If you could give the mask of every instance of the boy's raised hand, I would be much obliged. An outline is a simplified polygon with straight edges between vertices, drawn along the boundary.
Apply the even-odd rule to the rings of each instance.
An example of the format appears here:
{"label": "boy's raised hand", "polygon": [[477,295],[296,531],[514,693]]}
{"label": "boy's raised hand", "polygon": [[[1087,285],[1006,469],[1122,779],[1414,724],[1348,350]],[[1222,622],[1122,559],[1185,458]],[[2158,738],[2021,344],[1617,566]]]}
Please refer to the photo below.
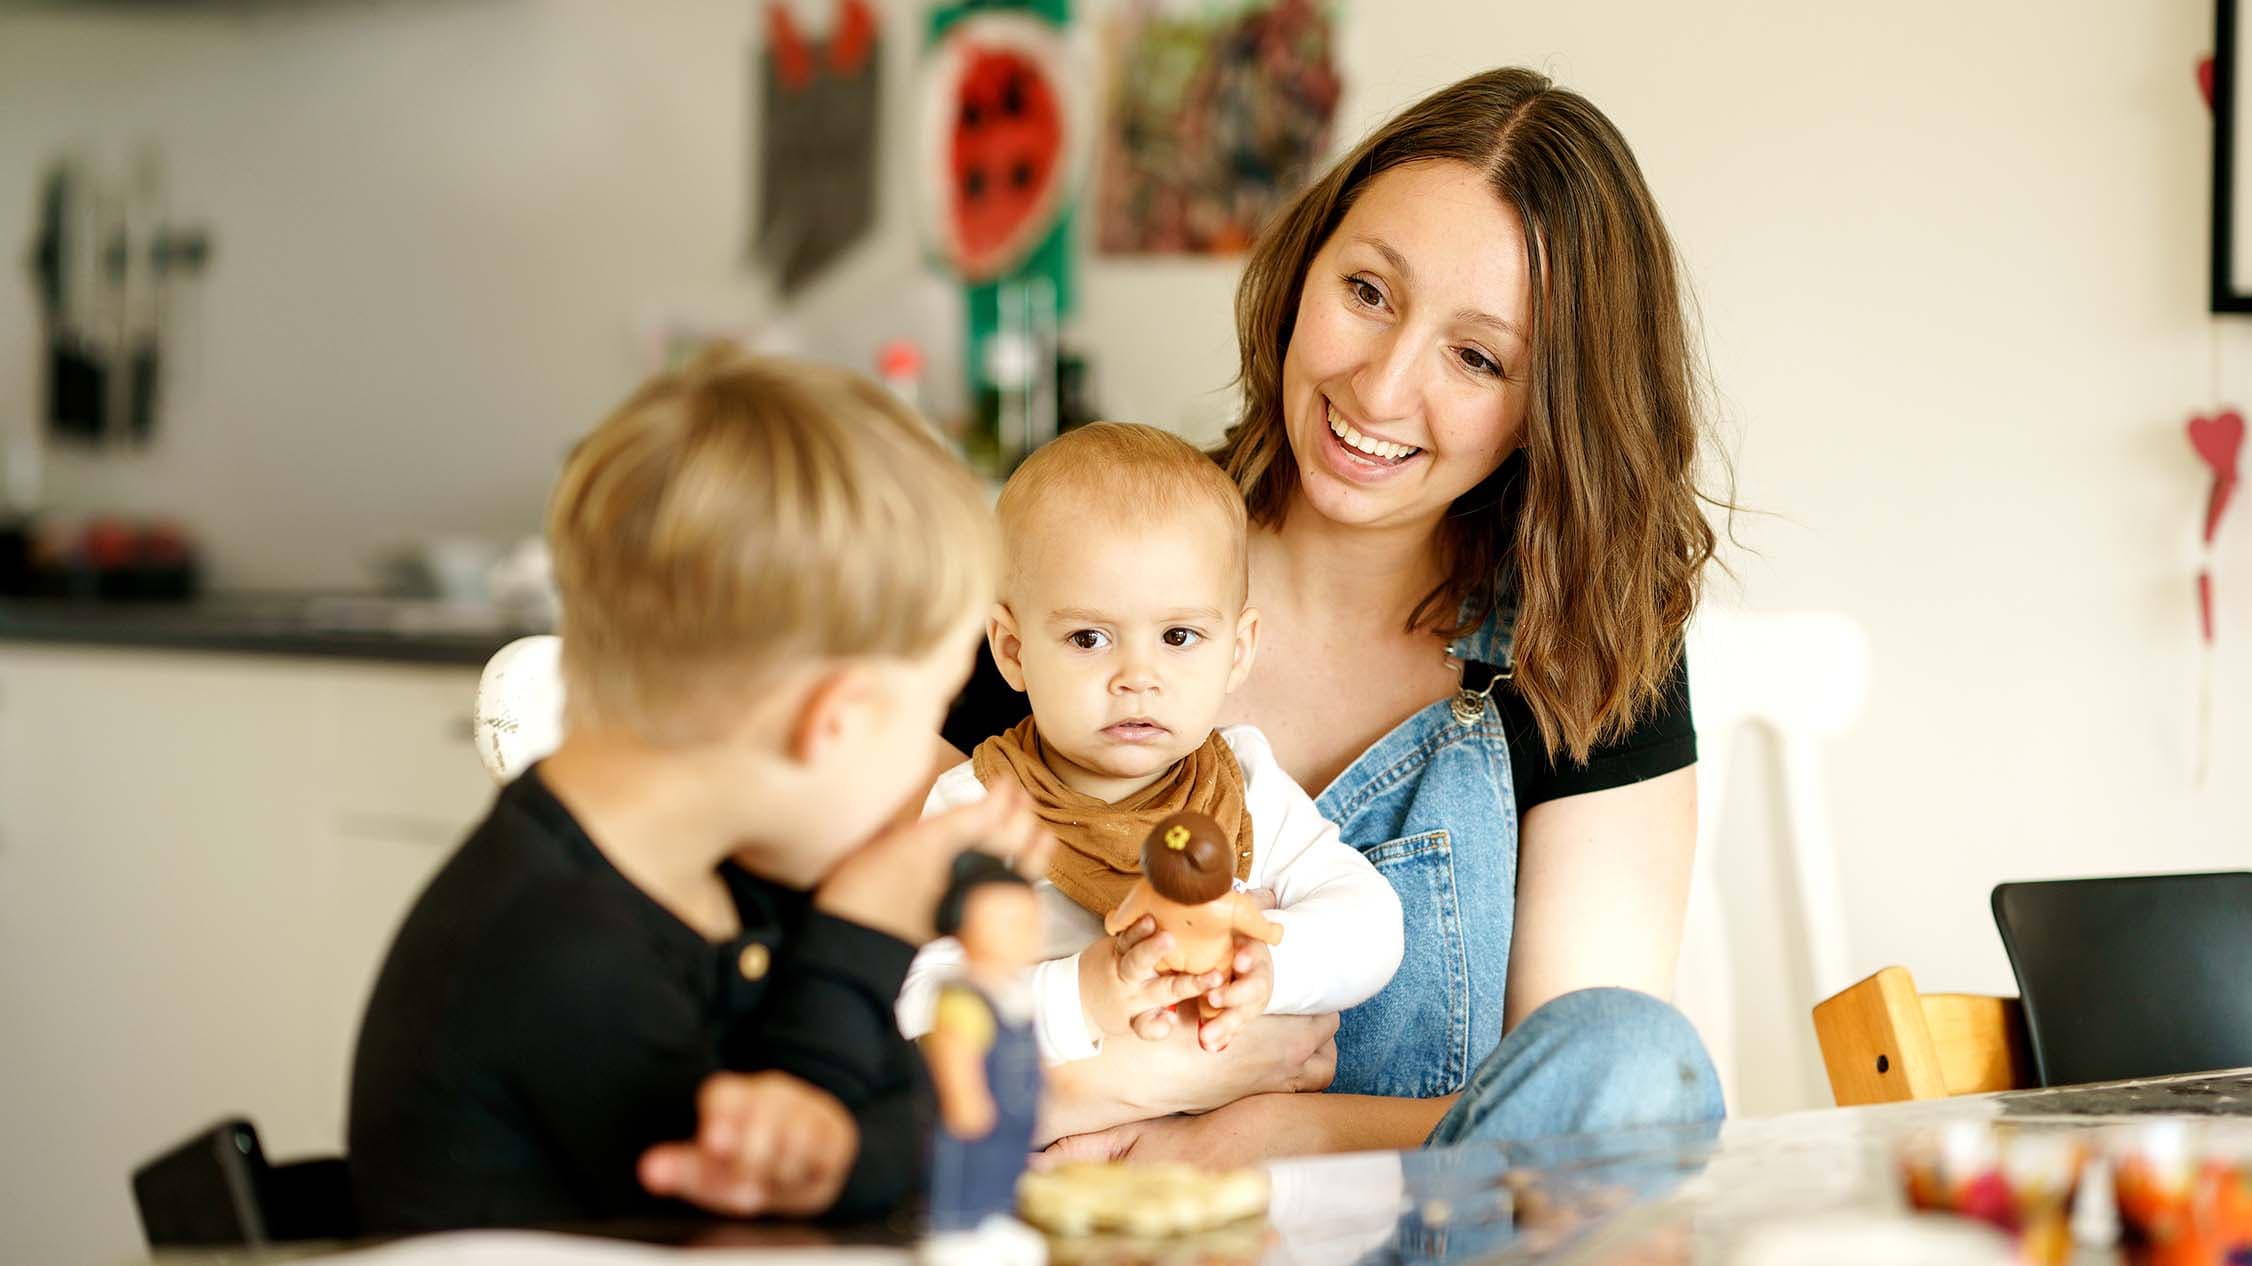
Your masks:
{"label": "boy's raised hand", "polygon": [[698,1094],[698,1131],[695,1140],[655,1145],[642,1155],[637,1170],[643,1186],[653,1194],[680,1199],[711,1211],[742,1216],[764,1213],[803,1217],[825,1213],[835,1201],[858,1153],[858,1125],[842,1104],[830,1094],[783,1072],[720,1073],[707,1078]]}
{"label": "boy's raised hand", "polygon": [[982,799],[923,819],[888,827],[846,855],[816,887],[813,905],[826,912],[919,945],[932,939],[935,908],[944,891],[955,855],[975,846],[1010,861],[1016,870],[1032,879],[1044,875],[1055,840],[1035,814],[1022,788],[1004,779]]}
{"label": "boy's raised hand", "polygon": [[1198,975],[1157,971],[1157,965],[1175,946],[1171,934],[1158,932],[1153,918],[1144,915],[1115,936],[1098,938],[1077,956],[1082,1008],[1090,1028],[1105,1038],[1133,1032],[1145,1037],[1162,1036],[1147,1029],[1154,1021],[1144,1017],[1166,1014],[1172,1005],[1218,987],[1226,976],[1218,971]]}
{"label": "boy's raised hand", "polygon": [[1207,1051],[1220,1052],[1249,1021],[1263,1015],[1272,995],[1274,979],[1271,953],[1267,944],[1258,939],[1238,933],[1234,936],[1235,950],[1231,963],[1233,978],[1210,990],[1203,1000],[1218,1010],[1199,1024],[1199,1044]]}

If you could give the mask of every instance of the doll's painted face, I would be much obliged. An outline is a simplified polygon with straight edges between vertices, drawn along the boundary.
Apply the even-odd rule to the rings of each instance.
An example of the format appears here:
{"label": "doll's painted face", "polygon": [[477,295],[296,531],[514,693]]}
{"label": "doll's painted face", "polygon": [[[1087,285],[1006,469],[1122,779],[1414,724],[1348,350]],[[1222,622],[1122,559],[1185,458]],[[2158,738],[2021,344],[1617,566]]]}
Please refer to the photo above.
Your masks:
{"label": "doll's painted face", "polygon": [[1042,938],[1039,902],[1031,886],[1011,883],[984,883],[970,890],[964,897],[962,924],[956,935],[968,960],[976,969],[1012,977],[1037,962]]}

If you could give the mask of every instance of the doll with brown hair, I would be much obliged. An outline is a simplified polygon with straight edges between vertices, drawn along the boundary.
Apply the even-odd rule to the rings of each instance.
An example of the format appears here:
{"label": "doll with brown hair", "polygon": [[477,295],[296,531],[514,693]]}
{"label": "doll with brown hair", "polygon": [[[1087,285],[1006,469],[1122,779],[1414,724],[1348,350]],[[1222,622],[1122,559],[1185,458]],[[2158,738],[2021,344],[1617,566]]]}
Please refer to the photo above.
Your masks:
{"label": "doll with brown hair", "polygon": [[955,937],[966,953],[960,975],[941,990],[933,1026],[922,1043],[938,1111],[929,1160],[928,1234],[919,1256],[926,1266],[1028,1264],[1046,1260],[1040,1237],[1013,1219],[1017,1185],[1031,1151],[1042,1078],[1022,975],[1034,960],[1042,936],[1040,905],[1025,880],[999,859],[973,850],[954,861],[949,885],[933,919],[940,933]]}
{"label": "doll with brown hair", "polygon": [[[1158,932],[1171,934],[1174,948],[1158,960],[1155,970],[1195,975],[1228,970],[1237,934],[1274,946],[1283,940],[1284,926],[1267,918],[1253,898],[1233,884],[1233,854],[1219,825],[1206,814],[1184,810],[1159,821],[1141,847],[1143,877],[1104,921],[1105,931],[1116,937],[1146,915],[1152,918]],[[1208,1020],[1217,1010],[1208,993],[1197,996],[1200,1014]]]}

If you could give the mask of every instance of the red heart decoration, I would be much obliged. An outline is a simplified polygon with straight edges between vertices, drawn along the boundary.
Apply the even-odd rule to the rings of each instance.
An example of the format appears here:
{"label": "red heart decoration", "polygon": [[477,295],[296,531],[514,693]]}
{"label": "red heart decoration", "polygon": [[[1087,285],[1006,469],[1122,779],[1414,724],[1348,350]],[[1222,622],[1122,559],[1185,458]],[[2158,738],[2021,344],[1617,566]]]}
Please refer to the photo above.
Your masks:
{"label": "red heart decoration", "polygon": [[2238,457],[2245,435],[2246,424],[2242,414],[2232,408],[2211,417],[2193,416],[2187,427],[2190,441],[2200,456],[2212,470],[2216,479],[2233,482],[2238,477]]}
{"label": "red heart decoration", "polygon": [[2233,478],[2215,480],[2209,492],[2203,539],[2209,546],[2215,538],[2218,525],[2238,485],[2238,481]]}
{"label": "red heart decoration", "polygon": [[2196,75],[2202,96],[2210,111],[2214,103],[2214,59],[2209,55],[2198,60],[2196,67]]}

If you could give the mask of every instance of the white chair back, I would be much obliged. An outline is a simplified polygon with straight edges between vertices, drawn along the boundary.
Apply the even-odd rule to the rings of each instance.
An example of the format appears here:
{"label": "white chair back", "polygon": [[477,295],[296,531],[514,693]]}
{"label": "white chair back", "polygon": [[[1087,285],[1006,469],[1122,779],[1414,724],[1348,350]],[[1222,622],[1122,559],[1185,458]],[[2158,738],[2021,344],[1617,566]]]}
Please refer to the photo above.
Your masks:
{"label": "white chair back", "polygon": [[483,765],[496,782],[505,784],[557,747],[563,734],[564,686],[560,670],[560,639],[553,635],[538,635],[518,639],[499,650],[488,662],[480,679],[474,710],[474,744]]}
{"label": "white chair back", "polygon": [[1789,857],[1803,918],[1800,934],[1808,950],[1816,999],[1848,985],[1849,935],[1840,894],[1822,768],[1822,743],[1848,730],[1861,713],[1868,691],[1870,654],[1866,633],[1846,615],[1824,612],[1760,613],[1706,606],[1692,622],[1687,641],[1693,706],[1698,736],[1698,843],[1674,1001],[1705,1039],[1731,1106],[1739,1101],[1734,978],[1718,876],[1719,834],[1736,741],[1748,725],[1764,726],[1775,735]]}

